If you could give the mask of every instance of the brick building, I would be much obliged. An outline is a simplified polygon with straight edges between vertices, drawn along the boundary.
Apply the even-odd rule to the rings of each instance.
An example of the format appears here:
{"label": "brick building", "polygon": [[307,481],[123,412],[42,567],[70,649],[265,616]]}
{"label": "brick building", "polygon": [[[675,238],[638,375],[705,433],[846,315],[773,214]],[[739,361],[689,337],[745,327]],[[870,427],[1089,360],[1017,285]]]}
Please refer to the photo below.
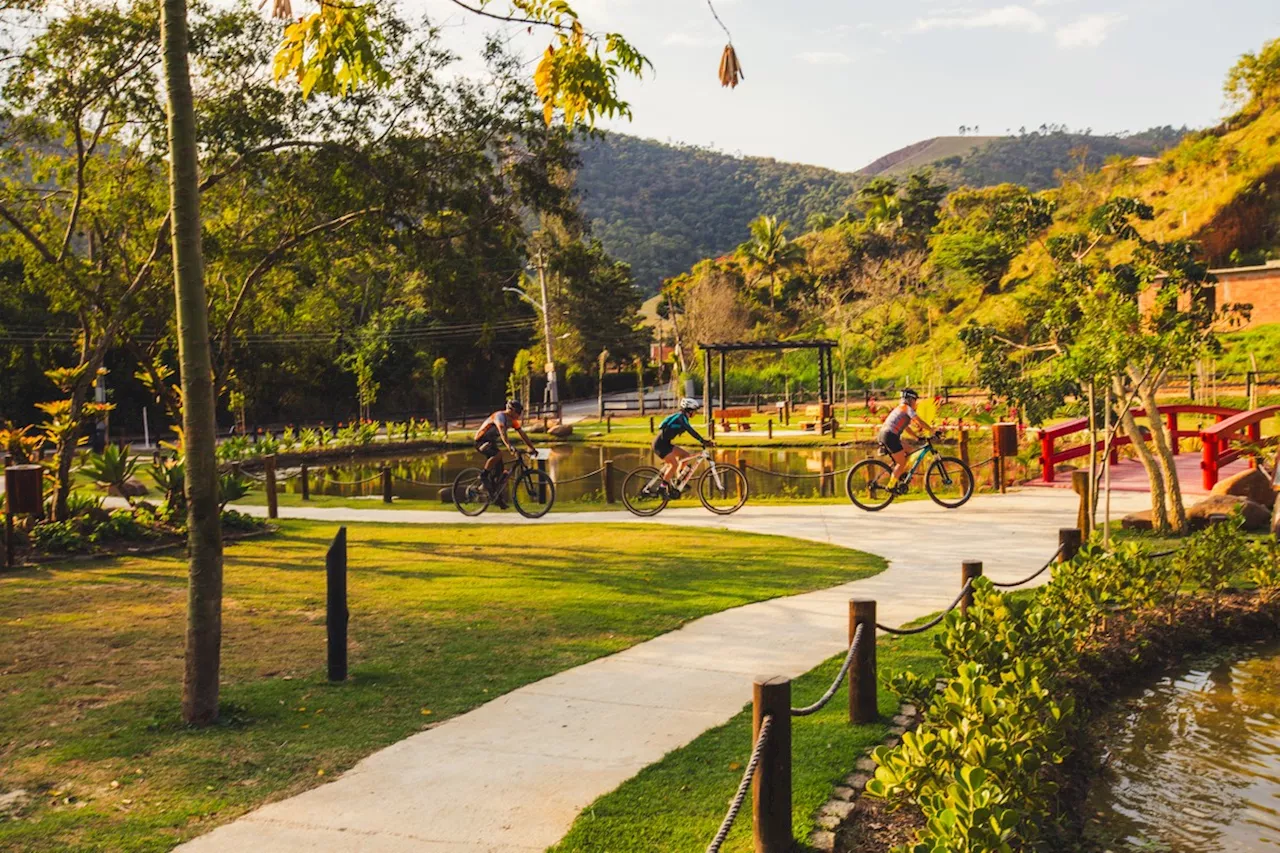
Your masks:
{"label": "brick building", "polygon": [[[1217,280],[1216,284],[1208,288],[1214,305],[1219,306],[1227,304],[1249,304],[1253,306],[1249,320],[1241,328],[1253,328],[1264,325],[1280,323],[1280,260],[1272,260],[1261,266],[1226,268],[1210,270]],[[1149,310],[1154,300],[1154,290],[1148,290],[1139,297],[1144,310]]]}

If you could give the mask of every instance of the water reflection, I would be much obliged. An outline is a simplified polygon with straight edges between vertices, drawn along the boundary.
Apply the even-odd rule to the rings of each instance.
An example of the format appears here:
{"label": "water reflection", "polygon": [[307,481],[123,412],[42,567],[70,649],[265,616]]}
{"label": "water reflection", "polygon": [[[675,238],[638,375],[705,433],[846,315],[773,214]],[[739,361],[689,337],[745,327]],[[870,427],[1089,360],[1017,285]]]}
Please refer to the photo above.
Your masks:
{"label": "water reflection", "polygon": [[[471,450],[457,450],[400,458],[312,467],[308,480],[311,494],[374,498],[381,496],[380,467],[385,463],[391,467],[394,480],[394,494],[399,498],[437,500],[441,486],[451,482],[462,469],[480,464],[480,456]],[[718,448],[717,461],[734,465],[745,463],[771,473],[805,476],[800,479],[789,479],[749,470],[748,479],[753,494],[762,496],[811,497],[843,494],[843,470],[869,455],[873,449],[858,446],[835,448]],[[547,468],[558,484],[557,501],[603,501],[602,475],[586,476],[613,460],[615,495],[625,473],[638,466],[657,464],[649,448],[565,443],[551,446]],[[301,482],[295,477],[282,484],[283,491],[300,494]]]}
{"label": "water reflection", "polygon": [[1271,645],[1245,660],[1192,669],[1179,677],[1164,679],[1131,704],[1118,733],[1109,740],[1106,773],[1091,793],[1091,805],[1096,821],[1090,832],[1101,848],[1116,851],[1166,851],[1172,853],[1227,851],[1274,851],[1280,848],[1280,645]]}

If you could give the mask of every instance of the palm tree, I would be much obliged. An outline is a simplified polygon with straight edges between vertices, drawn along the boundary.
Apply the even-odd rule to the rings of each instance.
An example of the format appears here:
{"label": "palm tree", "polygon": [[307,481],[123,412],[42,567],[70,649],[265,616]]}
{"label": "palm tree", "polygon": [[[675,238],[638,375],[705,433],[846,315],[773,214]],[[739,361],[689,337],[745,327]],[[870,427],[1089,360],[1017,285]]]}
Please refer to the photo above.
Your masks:
{"label": "palm tree", "polygon": [[902,205],[898,194],[899,188],[895,180],[884,178],[875,178],[858,191],[856,202],[858,207],[864,212],[868,225],[878,231],[891,231],[902,224]]}
{"label": "palm tree", "polygon": [[811,231],[816,231],[825,230],[833,226],[836,220],[829,214],[824,212],[815,212],[808,217],[806,221],[806,227]]}
{"label": "palm tree", "polygon": [[796,268],[805,262],[806,254],[803,246],[789,240],[785,234],[790,222],[779,222],[775,216],[761,214],[749,224],[751,238],[739,246],[738,254],[759,269],[761,277],[767,276],[769,280],[769,308],[774,311],[778,273]]}
{"label": "palm tree", "polygon": [[170,218],[181,375],[189,554],[188,610],[182,708],[184,722],[204,726],[217,720],[218,712],[223,561],[221,537],[221,515],[216,457],[215,399],[209,339],[202,251],[196,126],[189,69],[186,0],[163,0],[161,7],[162,44],[168,111],[168,132],[170,156]]}

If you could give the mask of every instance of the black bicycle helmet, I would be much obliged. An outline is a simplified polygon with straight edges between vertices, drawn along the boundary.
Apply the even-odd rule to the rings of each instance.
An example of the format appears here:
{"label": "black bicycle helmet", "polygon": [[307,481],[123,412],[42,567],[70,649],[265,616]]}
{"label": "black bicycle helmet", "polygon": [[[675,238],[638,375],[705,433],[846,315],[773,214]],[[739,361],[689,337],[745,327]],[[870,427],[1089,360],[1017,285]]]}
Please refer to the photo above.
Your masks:
{"label": "black bicycle helmet", "polygon": [[919,399],[919,394],[914,389],[906,388],[901,391],[900,397],[903,403],[910,403]]}
{"label": "black bicycle helmet", "polygon": [[506,407],[518,414],[522,414],[524,410],[524,406],[522,402],[517,399],[511,399],[506,402]]}

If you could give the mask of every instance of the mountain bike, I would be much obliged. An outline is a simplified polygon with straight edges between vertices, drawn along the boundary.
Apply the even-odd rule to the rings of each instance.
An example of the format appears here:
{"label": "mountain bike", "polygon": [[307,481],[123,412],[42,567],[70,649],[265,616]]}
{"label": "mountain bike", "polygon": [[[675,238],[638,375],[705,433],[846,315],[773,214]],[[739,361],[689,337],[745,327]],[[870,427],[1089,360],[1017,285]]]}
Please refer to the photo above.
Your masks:
{"label": "mountain bike", "polygon": [[555,500],[555,483],[546,472],[531,466],[528,461],[529,454],[524,451],[516,451],[516,460],[501,467],[496,486],[491,489],[482,468],[468,468],[459,473],[453,482],[452,497],[456,508],[463,514],[470,517],[479,516],[510,487],[510,497],[515,508],[522,516],[532,519],[540,518],[550,511]]}
{"label": "mountain bike", "polygon": [[[893,466],[880,459],[865,459],[851,469],[846,478],[846,491],[851,501],[865,511],[878,511],[889,505],[897,496],[905,495],[914,476],[927,458],[933,458],[924,475],[925,490],[934,502],[946,508],[958,508],[972,496],[975,481],[968,465],[960,459],[943,455],[932,445],[937,436],[924,438],[921,446],[908,459],[909,468],[901,483],[895,487],[887,486],[893,471]],[[889,452],[881,445],[881,454]]]}
{"label": "mountain bike", "polygon": [[[678,470],[675,481],[667,484],[658,468],[643,465],[629,473],[622,483],[622,500],[627,509],[636,515],[646,517],[655,515],[667,506],[668,502],[681,496],[698,475],[694,486],[699,499],[705,508],[718,515],[729,515],[745,505],[749,493],[747,480],[740,470],[730,465],[718,464],[710,451],[704,448],[700,454],[688,458]],[[698,476],[699,470],[706,467]]]}

